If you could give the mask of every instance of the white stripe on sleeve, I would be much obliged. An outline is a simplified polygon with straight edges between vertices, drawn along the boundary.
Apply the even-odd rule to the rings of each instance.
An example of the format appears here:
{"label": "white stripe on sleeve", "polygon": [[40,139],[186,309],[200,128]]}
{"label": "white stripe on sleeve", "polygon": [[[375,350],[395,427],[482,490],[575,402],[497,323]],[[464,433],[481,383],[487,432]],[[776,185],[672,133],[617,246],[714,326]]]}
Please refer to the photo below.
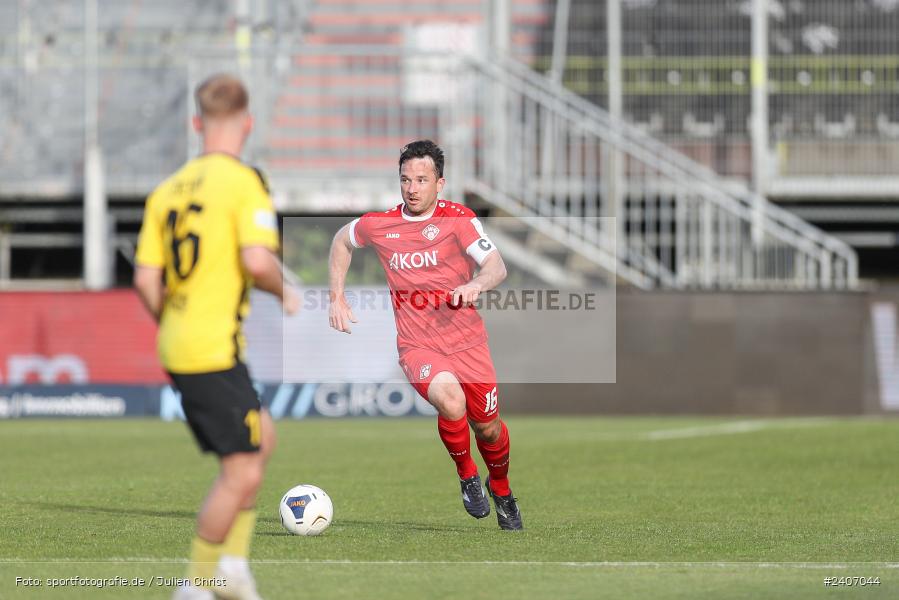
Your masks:
{"label": "white stripe on sleeve", "polygon": [[360,248],[362,247],[357,241],[355,233],[355,228],[360,219],[356,217],[350,224],[348,231],[351,244],[356,248]]}
{"label": "white stripe on sleeve", "polygon": [[466,248],[467,254],[473,258],[479,266],[483,263],[484,259],[492,252],[497,249],[487,235],[480,221],[477,217],[473,217],[470,221],[476,232],[481,237]]}

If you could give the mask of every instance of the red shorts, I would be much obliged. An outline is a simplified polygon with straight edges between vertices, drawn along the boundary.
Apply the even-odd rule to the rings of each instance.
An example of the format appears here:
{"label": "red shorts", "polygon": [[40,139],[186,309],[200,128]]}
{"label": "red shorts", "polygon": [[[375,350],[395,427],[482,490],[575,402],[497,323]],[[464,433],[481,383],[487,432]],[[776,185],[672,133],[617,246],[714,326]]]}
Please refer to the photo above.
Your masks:
{"label": "red shorts", "polygon": [[428,389],[433,378],[439,373],[445,371],[452,373],[460,383],[465,394],[468,419],[479,422],[488,422],[498,417],[498,396],[495,372],[488,345],[484,343],[449,355],[426,349],[409,347],[400,351],[399,362],[409,381],[424,399],[428,400]]}

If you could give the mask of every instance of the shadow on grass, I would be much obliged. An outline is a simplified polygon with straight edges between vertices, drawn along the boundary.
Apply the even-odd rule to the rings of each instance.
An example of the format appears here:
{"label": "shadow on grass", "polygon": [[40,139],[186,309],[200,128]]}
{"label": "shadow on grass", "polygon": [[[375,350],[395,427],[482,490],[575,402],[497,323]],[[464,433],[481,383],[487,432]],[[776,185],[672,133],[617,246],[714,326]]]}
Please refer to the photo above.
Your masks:
{"label": "shadow on grass", "polygon": [[[381,531],[387,530],[406,531],[449,532],[456,533],[471,532],[473,529],[457,526],[445,526],[430,524],[399,521],[372,521],[340,519],[338,527],[352,529],[364,529],[368,528]],[[278,525],[278,531],[257,531],[255,535],[277,537],[289,535],[281,529],[280,524],[276,519],[265,519],[265,521]]]}
{"label": "shadow on grass", "polygon": [[104,506],[76,505],[67,503],[63,504],[43,502],[29,503],[30,508],[36,506],[48,510],[71,512],[103,514],[123,516],[137,516],[167,518],[189,519],[194,520],[197,515],[196,511],[158,510],[153,510],[130,508],[120,508]]}

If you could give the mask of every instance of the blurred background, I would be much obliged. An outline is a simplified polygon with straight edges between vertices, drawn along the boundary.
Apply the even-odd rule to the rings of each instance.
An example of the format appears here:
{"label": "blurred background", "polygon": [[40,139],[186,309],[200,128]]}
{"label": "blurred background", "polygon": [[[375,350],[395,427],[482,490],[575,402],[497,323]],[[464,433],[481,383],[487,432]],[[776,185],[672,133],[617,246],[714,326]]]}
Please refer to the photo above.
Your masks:
{"label": "blurred background", "polygon": [[[590,376],[570,377],[569,385],[512,387],[505,405],[513,412],[601,412],[801,414],[882,412],[899,409],[895,292],[890,288],[899,270],[899,0],[62,0],[0,0],[0,417],[68,415],[178,415],[177,402],[155,360],[154,327],[129,288],[145,196],[199,149],[189,125],[194,85],[215,71],[237,72],[249,86],[256,128],[243,158],[266,172],[280,217],[303,219],[284,236],[285,262],[311,286],[324,284],[322,265],[332,227],[364,212],[390,208],[400,201],[395,173],[400,148],[411,139],[435,139],[447,152],[445,197],[474,207],[509,263],[516,286],[617,290],[616,331],[617,383],[589,386]],[[252,368],[276,416],[427,413],[389,372],[365,387],[341,382],[279,384],[287,344],[326,345],[327,339],[283,339],[278,307],[259,298],[249,329]],[[514,319],[492,334],[494,353],[516,352]],[[369,256],[359,261],[354,284],[379,285],[379,266]],[[389,340],[390,319],[376,335]]]}

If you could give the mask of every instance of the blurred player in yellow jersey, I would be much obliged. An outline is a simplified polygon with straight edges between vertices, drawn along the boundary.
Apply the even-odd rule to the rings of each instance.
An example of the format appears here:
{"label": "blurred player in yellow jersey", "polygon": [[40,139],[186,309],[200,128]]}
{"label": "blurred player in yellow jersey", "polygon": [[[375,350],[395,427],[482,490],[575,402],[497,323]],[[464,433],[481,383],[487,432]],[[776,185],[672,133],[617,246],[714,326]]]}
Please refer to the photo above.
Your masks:
{"label": "blurred player in yellow jersey", "polygon": [[237,78],[217,74],[201,84],[195,92],[198,114],[192,123],[203,139],[203,154],[190,161],[157,188],[147,201],[136,257],[135,287],[148,310],[159,322],[158,348],[161,361],[179,390],[187,421],[201,449],[218,455],[221,469],[199,512],[188,574],[191,584],[176,589],[175,599],[259,599],[246,559],[256,518],[255,503],[265,467],[276,440],[271,416],[261,406],[245,365],[242,321],[249,311],[248,295],[251,285],[279,297],[288,315],[298,310],[299,297],[284,281],[277,253],[279,239],[275,212],[261,174],[240,161],[239,156],[252,127],[247,90]]}

